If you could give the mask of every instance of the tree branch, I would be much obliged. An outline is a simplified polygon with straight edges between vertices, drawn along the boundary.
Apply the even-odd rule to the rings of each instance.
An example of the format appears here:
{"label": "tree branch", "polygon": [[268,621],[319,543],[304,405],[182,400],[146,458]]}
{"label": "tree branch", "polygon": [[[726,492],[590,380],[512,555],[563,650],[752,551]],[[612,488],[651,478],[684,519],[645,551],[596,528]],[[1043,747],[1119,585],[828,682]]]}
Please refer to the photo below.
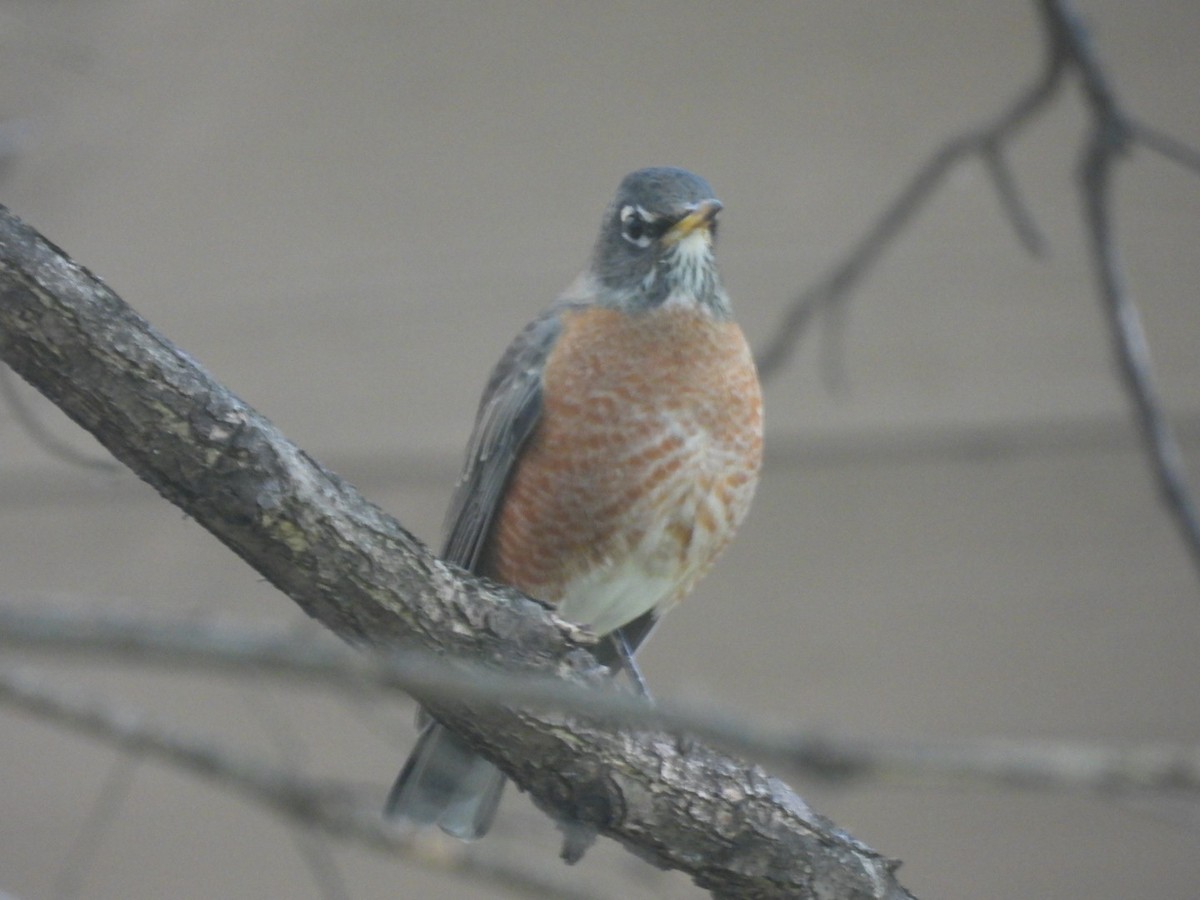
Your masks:
{"label": "tree branch", "polygon": [[120,467],[108,459],[101,459],[81,452],[57,437],[38,417],[17,391],[14,377],[9,369],[0,369],[0,395],[30,439],[46,454],[72,466],[104,472],[120,472]]}
{"label": "tree branch", "polygon": [[[471,578],[441,562],[396,522],[303,452],[155,331],[98,279],[0,207],[0,356],[136,473],[205,527],[335,634],[353,644],[392,647],[410,644],[583,681],[600,677],[583,635],[517,592]],[[895,865],[817,815],[779,780],[702,745],[679,746],[669,734],[616,731],[562,715],[480,709],[433,699],[430,709],[497,764],[550,815],[580,820],[657,865],[682,870],[720,897],[907,897],[894,877]]]}
{"label": "tree branch", "polygon": [[1172,138],[1145,127],[1136,127],[1122,110],[1084,26],[1066,0],[1041,0],[1047,15],[1059,24],[1063,52],[1078,72],[1090,120],[1089,133],[1080,156],[1078,177],[1085,227],[1089,238],[1101,301],[1106,314],[1121,377],[1132,404],[1147,457],[1166,506],[1173,517],[1194,565],[1200,572],[1200,516],[1188,485],[1183,453],[1156,386],[1149,345],[1138,310],[1125,281],[1118,248],[1113,232],[1111,189],[1115,164],[1139,141],[1174,161],[1189,166],[1196,162],[1197,154]]}
{"label": "tree branch", "polygon": [[83,696],[48,687],[39,677],[0,667],[0,700],[38,718],[65,726],[94,739],[116,746],[138,759],[149,758],[162,761],[205,778],[307,829],[315,828],[340,839],[351,839],[372,850],[402,854],[428,865],[454,869],[458,873],[477,877],[492,885],[514,889],[526,896],[567,897],[584,900],[591,896],[561,883],[549,883],[498,857],[471,851],[453,856],[424,854],[412,831],[384,821],[378,814],[379,804],[376,796],[365,797],[347,786],[310,779],[212,743],[209,739],[160,725],[141,711],[126,707],[116,708],[93,696]]}
{"label": "tree branch", "polygon": [[910,221],[919,212],[956,167],[977,155],[986,165],[1002,207],[1022,244],[1033,253],[1043,252],[1044,241],[1020,196],[1002,151],[1032,119],[1046,110],[1070,73],[1078,77],[1090,123],[1079,166],[1079,190],[1101,300],[1105,310],[1122,381],[1134,410],[1139,434],[1157,484],[1194,565],[1200,573],[1200,512],[1189,488],[1183,454],[1155,384],[1149,348],[1139,314],[1125,283],[1113,231],[1110,189],[1114,165],[1137,143],[1200,175],[1200,152],[1171,136],[1134,120],[1116,101],[1114,91],[1088,33],[1069,0],[1036,0],[1046,38],[1047,54],[1041,75],[1003,111],[983,124],[947,140],[928,158],[893,202],[827,275],[802,292],[790,305],[779,328],[757,356],[761,378],[771,378],[787,363],[816,314],[836,311]]}
{"label": "tree branch", "polygon": [[774,376],[790,359],[815,315],[841,305],[916,214],[920,212],[957,166],[978,155],[985,163],[1019,238],[1032,251],[1041,252],[1043,242],[1003,163],[1001,147],[1014,138],[1047,104],[1060,86],[1066,61],[1053,34],[1049,35],[1046,61],[1041,74],[1002,113],[982,124],[946,140],[917,171],[900,193],[834,267],[828,273],[794,299],[768,343],[755,355],[761,379],[765,381]]}
{"label": "tree branch", "polygon": [[338,645],[282,632],[199,622],[163,623],[126,616],[19,610],[0,603],[0,646],[53,653],[55,657],[78,656],[170,667],[174,671],[190,668],[234,676],[275,677],[293,684],[299,680],[349,693],[401,691],[425,697],[569,712],[597,722],[666,730],[678,738],[699,737],[744,754],[792,766],[810,777],[846,782],[866,778],[938,784],[961,783],[1109,793],[1137,791],[1200,794],[1200,747],[1162,742],[1129,747],[1067,741],[960,740],[956,741],[848,738],[806,730],[770,728],[712,708],[666,700],[652,706],[636,695],[570,683],[542,675],[498,672],[412,648],[387,654],[355,653]]}

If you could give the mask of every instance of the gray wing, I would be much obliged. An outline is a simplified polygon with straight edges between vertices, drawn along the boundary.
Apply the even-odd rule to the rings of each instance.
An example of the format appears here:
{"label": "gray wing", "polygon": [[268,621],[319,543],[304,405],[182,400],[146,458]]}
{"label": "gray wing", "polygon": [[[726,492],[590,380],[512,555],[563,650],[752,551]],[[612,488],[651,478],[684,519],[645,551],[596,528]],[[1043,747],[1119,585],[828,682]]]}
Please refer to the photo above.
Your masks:
{"label": "gray wing", "polygon": [[558,315],[562,307],[556,304],[528,325],[511,344],[495,368],[483,395],[467,450],[464,468],[447,513],[443,558],[471,571],[477,571],[514,466],[523,446],[535,429],[541,415],[542,374],[546,360],[562,328]]}

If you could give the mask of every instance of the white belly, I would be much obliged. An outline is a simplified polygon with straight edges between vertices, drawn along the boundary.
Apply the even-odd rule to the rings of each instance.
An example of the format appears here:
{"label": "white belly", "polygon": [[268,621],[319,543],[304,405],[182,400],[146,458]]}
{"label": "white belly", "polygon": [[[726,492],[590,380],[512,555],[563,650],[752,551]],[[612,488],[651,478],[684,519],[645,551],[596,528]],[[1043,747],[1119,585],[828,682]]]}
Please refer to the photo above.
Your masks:
{"label": "white belly", "polygon": [[640,517],[647,527],[636,530],[637,541],[619,549],[617,555],[577,575],[566,588],[559,603],[559,613],[569,621],[587,626],[598,634],[606,634],[655,609],[661,617],[705,574],[746,513],[753,491],[753,482],[728,497],[730,489],[722,477],[707,472],[692,479],[675,481],[668,497],[646,497]]}

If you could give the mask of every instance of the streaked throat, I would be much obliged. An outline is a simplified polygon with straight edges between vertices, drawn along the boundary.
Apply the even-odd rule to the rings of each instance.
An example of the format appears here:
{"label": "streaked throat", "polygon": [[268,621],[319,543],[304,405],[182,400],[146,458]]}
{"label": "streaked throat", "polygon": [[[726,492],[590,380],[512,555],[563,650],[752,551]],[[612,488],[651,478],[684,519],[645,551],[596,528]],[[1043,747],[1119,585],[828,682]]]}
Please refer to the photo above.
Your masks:
{"label": "streaked throat", "polygon": [[729,299],[722,285],[716,268],[711,236],[707,229],[696,229],[671,246],[645,278],[643,286],[655,306],[684,306],[703,309],[719,318],[728,318],[731,314]]}

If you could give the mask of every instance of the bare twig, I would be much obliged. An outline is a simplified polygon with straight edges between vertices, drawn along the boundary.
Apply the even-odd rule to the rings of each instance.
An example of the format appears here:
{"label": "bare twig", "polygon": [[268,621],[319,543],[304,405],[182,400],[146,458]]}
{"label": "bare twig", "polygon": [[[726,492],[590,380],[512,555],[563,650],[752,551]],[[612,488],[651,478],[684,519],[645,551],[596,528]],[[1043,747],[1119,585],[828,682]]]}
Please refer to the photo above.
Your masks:
{"label": "bare twig", "polygon": [[848,738],[802,730],[765,727],[706,705],[662,700],[654,707],[630,693],[597,690],[535,675],[499,671],[410,649],[385,656],[359,654],[327,641],[316,642],[280,632],[198,623],[153,623],[140,618],[21,611],[0,604],[0,646],[114,660],[169,666],[174,671],[189,667],[229,675],[274,676],[292,683],[303,680],[359,695],[390,691],[527,708],[565,710],[593,721],[630,727],[661,728],[676,734],[704,738],[759,759],[769,759],[795,767],[808,776],[843,781],[866,777],[911,783],[959,782],[1107,793],[1135,790],[1200,794],[1200,747],[1164,743],[1122,747],[1064,741],[952,741]]}
{"label": "bare twig", "polygon": [[[330,847],[323,837],[314,833],[310,826],[302,827],[294,825],[292,829],[293,842],[305,863],[322,900],[351,900],[352,896]],[[554,896],[547,891],[543,891],[543,896]]]}
{"label": "bare twig", "polygon": [[29,120],[17,118],[11,118],[0,121],[0,177],[4,174],[8,166],[23,153],[32,142],[33,128]]}
{"label": "bare twig", "polygon": [[1113,232],[1111,209],[1111,187],[1114,157],[1128,138],[1128,132],[1120,134],[1098,125],[1085,151],[1080,167],[1085,218],[1096,267],[1101,295],[1107,315],[1121,374],[1133,402],[1140,433],[1165,502],[1174,516],[1195,564],[1200,567],[1200,519],[1186,481],[1186,468],[1182,451],[1165,411],[1155,383],[1150,348],[1139,313],[1126,285]]}
{"label": "bare twig", "polygon": [[310,780],[215,744],[209,739],[160,725],[138,710],[113,707],[97,697],[72,694],[49,687],[38,677],[0,667],[0,700],[25,712],[66,727],[143,758],[169,763],[263,805],[274,813],[307,828],[317,828],[334,837],[350,840],[376,851],[401,854],[424,865],[476,876],[498,887],[510,889],[525,896],[587,898],[592,896],[560,881],[546,881],[500,857],[464,848],[459,854],[423,853],[422,842],[413,840],[413,833],[382,820],[380,799],[334,783]]}
{"label": "bare twig", "polygon": [[1131,121],[1127,118],[1126,123],[1138,143],[1187,169],[1200,175],[1200,151],[1171,136],[1139,122]]}
{"label": "bare twig", "polygon": [[1039,257],[1047,253],[1048,243],[1038,226],[1022,196],[1000,141],[996,140],[982,150],[982,158],[992,178],[998,196],[1019,240],[1030,254]]}
{"label": "bare twig", "polygon": [[[322,900],[350,900],[350,894],[336,860],[323,835],[317,834],[312,827],[291,823],[290,832],[293,843],[308,869]],[[244,701],[254,714],[254,718],[269,739],[281,764],[289,770],[298,773],[303,772],[304,756],[304,745],[279,709],[250,687],[249,682],[243,687],[242,696]]]}
{"label": "bare twig", "polygon": [[1107,316],[1121,376],[1132,403],[1145,449],[1167,508],[1173,516],[1195,567],[1200,571],[1200,516],[1189,488],[1183,454],[1155,383],[1150,350],[1138,310],[1126,283],[1113,228],[1111,190],[1115,164],[1139,141],[1147,141],[1149,146],[1172,160],[1191,166],[1198,154],[1171,138],[1144,127],[1133,127],[1118,103],[1088,33],[1066,0],[1041,0],[1047,16],[1058,24],[1064,52],[1078,73],[1090,118],[1090,132],[1080,157],[1079,178],[1085,225],[1090,241],[1102,304]]}
{"label": "bare twig", "polygon": [[58,900],[71,900],[82,893],[88,871],[95,860],[108,828],[127,799],[134,781],[134,776],[142,760],[140,754],[120,753],[115,758],[105,778],[100,791],[89,807],[75,839],[65,854],[62,867],[55,880],[51,895]]}
{"label": "bare twig", "polygon": [[1051,34],[1043,72],[1001,114],[944,142],[911,178],[908,184],[834,267],[826,275],[801,293],[789,306],[783,320],[768,343],[756,355],[760,376],[764,381],[774,376],[790,359],[815,314],[844,302],[860,281],[957,166],[973,157],[982,157],[1020,240],[1032,251],[1040,251],[1044,243],[1001,160],[1001,145],[1013,139],[1046,105],[1057,90],[1065,70],[1065,60],[1056,38]]}
{"label": "bare twig", "polygon": [[0,367],[0,393],[15,418],[31,440],[49,456],[78,467],[109,473],[121,471],[120,466],[109,460],[83,453],[54,435],[37,416],[17,391],[11,371],[4,367]]}
{"label": "bare twig", "polygon": [[1102,303],[1105,309],[1121,377],[1134,409],[1138,431],[1162,495],[1195,566],[1200,570],[1200,513],[1189,489],[1182,452],[1155,385],[1149,347],[1139,314],[1125,283],[1113,230],[1110,189],[1115,164],[1137,143],[1200,175],[1200,152],[1175,138],[1139,122],[1121,108],[1086,28],[1069,0],[1036,0],[1047,41],[1047,57],[1041,75],[1005,110],[981,126],[947,140],[914,175],[908,185],[834,268],[793,301],[776,333],[758,355],[761,377],[773,377],[789,359],[816,313],[837,309],[916,213],[922,209],[952,169],[977,155],[986,165],[1003,208],[1023,246],[1040,254],[1046,245],[1020,195],[1003,151],[1032,118],[1045,111],[1070,72],[1078,78],[1091,124],[1080,158],[1079,189]]}

